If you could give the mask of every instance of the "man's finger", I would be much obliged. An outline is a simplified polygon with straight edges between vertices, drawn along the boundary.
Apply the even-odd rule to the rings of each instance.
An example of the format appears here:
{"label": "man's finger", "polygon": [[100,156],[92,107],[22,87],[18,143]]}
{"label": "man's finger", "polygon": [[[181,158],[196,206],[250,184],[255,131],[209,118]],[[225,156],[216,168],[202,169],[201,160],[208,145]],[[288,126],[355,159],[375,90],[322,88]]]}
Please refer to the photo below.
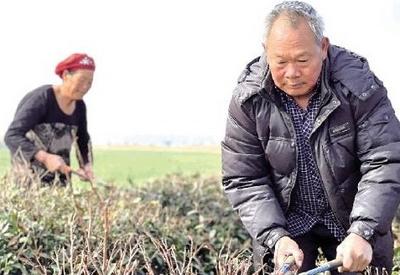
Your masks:
{"label": "man's finger", "polygon": [[304,257],[303,251],[300,249],[295,251],[294,252],[293,254],[297,267],[301,267]]}
{"label": "man's finger", "polygon": [[342,261],[342,265],[338,267],[338,269],[339,273],[340,273],[344,272],[343,267],[343,258],[342,247],[343,246],[339,245],[336,250],[337,252],[336,256],[336,260],[338,260]]}
{"label": "man's finger", "polygon": [[350,257],[345,257],[343,260],[343,270],[346,271],[352,271],[353,259]]}
{"label": "man's finger", "polygon": [[295,259],[294,256],[290,255],[284,260],[284,261],[282,265],[279,269],[278,274],[284,274],[286,275],[292,268],[295,263]]}

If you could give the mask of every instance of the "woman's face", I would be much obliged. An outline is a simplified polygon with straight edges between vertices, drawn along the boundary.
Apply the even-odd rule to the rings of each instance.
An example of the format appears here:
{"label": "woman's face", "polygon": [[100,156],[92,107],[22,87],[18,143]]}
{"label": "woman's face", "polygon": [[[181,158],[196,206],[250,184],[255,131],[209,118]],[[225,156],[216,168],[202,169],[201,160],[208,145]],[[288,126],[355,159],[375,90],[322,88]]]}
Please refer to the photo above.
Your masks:
{"label": "woman's face", "polygon": [[83,69],[79,69],[71,72],[66,72],[63,77],[64,82],[63,84],[65,88],[66,93],[63,95],[73,100],[78,100],[82,99],[84,95],[88,92],[91,87],[93,79],[94,73],[92,70]]}

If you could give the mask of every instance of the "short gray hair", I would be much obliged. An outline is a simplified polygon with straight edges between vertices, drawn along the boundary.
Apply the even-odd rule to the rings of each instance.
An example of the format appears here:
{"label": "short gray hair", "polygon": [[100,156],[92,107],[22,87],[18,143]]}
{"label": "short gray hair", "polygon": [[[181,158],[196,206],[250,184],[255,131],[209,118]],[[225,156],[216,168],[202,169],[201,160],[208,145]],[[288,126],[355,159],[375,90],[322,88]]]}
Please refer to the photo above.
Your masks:
{"label": "short gray hair", "polygon": [[282,14],[287,15],[293,25],[297,25],[297,19],[300,17],[304,18],[308,23],[311,29],[315,36],[316,41],[319,43],[323,40],[324,23],[322,18],[310,4],[304,2],[298,1],[284,1],[283,3],[277,4],[266,18],[266,26],[265,39],[267,39],[271,28],[276,19]]}

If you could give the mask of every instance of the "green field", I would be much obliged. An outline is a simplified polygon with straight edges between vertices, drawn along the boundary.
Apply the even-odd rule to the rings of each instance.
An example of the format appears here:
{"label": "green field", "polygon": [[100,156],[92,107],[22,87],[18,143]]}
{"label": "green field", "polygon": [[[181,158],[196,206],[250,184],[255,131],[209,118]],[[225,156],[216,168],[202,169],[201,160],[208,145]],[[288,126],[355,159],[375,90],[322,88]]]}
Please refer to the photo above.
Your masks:
{"label": "green field", "polygon": [[10,158],[9,153],[5,148],[1,148],[0,146],[0,175],[3,175],[6,170],[10,167]]}
{"label": "green field", "polygon": [[[97,180],[102,181],[115,183],[119,185],[133,184],[142,183],[146,181],[161,177],[167,174],[178,173],[185,175],[199,174],[207,176],[220,174],[220,153],[217,147],[212,148],[206,147],[175,148],[159,147],[144,147],[137,146],[133,147],[94,147],[94,168]],[[10,158],[7,149],[0,149],[0,172],[2,176],[10,167]],[[72,166],[76,168],[76,163],[74,160]]]}

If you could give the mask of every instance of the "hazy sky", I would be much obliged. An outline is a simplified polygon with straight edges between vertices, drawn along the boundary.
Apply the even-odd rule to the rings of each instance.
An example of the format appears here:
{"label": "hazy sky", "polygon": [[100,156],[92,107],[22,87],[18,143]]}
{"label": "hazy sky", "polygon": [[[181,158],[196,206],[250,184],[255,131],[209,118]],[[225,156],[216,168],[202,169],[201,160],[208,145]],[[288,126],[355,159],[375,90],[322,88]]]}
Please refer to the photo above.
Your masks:
{"label": "hazy sky", "polygon": [[[142,135],[208,136],[218,140],[223,136],[228,103],[237,78],[246,63],[262,53],[262,42],[265,16],[278,1],[258,0],[167,0],[126,1],[72,0],[68,1],[48,0],[14,0],[0,2],[1,49],[0,84],[2,95],[0,102],[0,136],[3,136],[14,114],[18,102],[29,91],[43,84],[55,84],[61,82],[53,71],[58,62],[73,52],[85,52],[94,57],[97,65],[94,84],[85,99],[88,109],[89,130],[95,144],[111,141],[119,141],[129,136]],[[372,69],[386,85],[395,108],[400,114],[400,0],[386,0],[376,1],[354,0],[318,1],[309,1],[325,19],[326,33],[332,43],[341,45],[368,58]]]}

